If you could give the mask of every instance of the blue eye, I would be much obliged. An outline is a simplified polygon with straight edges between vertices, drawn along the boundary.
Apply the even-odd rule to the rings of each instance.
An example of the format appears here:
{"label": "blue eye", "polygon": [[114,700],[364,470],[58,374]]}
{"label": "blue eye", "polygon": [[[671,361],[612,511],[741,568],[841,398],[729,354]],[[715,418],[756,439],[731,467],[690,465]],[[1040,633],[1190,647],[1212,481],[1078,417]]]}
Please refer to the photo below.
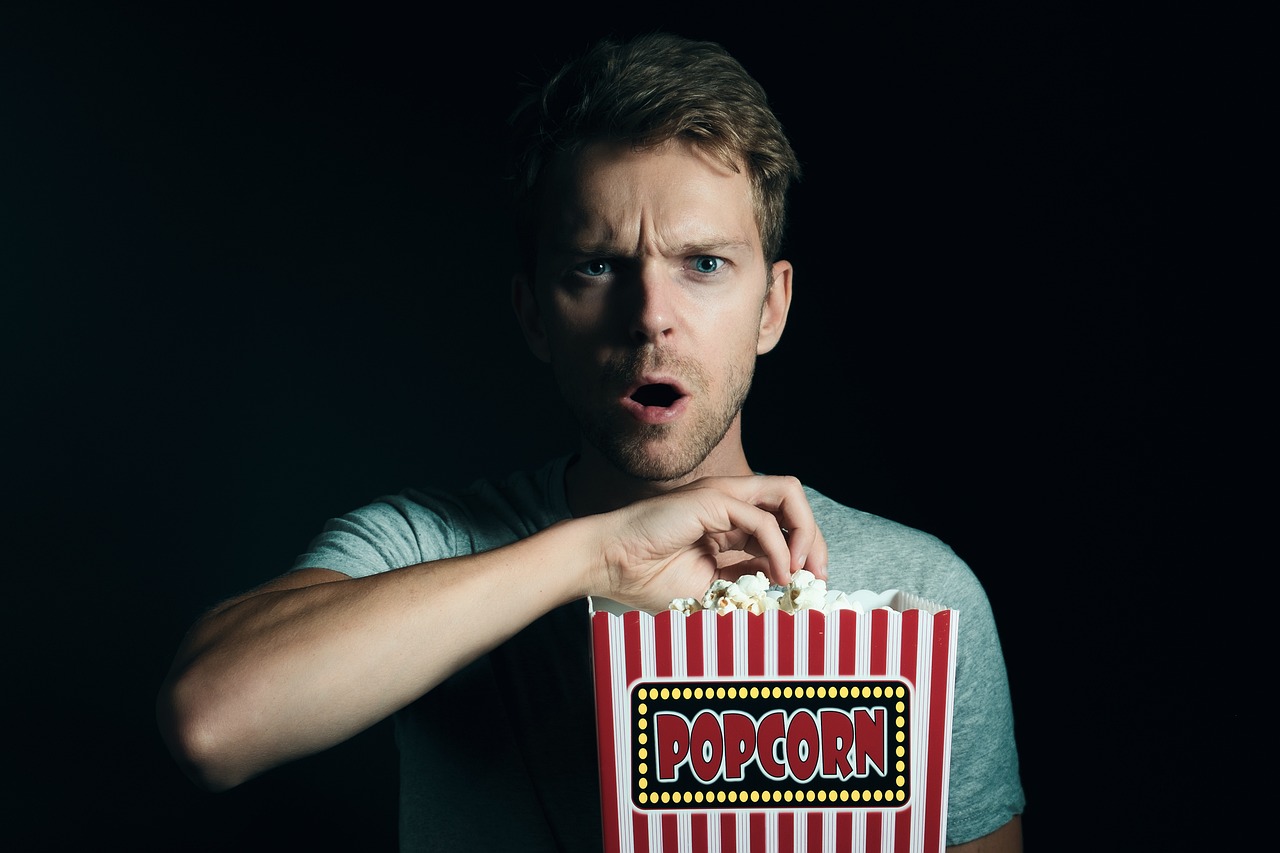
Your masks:
{"label": "blue eye", "polygon": [[712,256],[697,256],[692,261],[693,270],[699,273],[708,274],[718,271],[725,263],[724,259]]}
{"label": "blue eye", "polygon": [[605,275],[613,271],[612,265],[608,262],[603,260],[592,260],[578,265],[574,268],[576,272],[588,277],[597,277]]}

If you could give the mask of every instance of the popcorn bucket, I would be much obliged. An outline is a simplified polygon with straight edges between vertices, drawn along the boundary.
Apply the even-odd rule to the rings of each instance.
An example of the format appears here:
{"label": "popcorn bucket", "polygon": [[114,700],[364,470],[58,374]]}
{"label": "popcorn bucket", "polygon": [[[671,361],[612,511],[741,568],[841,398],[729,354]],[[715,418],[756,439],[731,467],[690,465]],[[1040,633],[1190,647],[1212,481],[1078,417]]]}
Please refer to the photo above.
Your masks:
{"label": "popcorn bucket", "polygon": [[611,601],[591,601],[591,630],[605,850],[609,853],[746,853],[836,853],[933,853],[944,850],[958,613],[909,594],[889,590],[887,606],[868,610],[732,612],[624,612]]}

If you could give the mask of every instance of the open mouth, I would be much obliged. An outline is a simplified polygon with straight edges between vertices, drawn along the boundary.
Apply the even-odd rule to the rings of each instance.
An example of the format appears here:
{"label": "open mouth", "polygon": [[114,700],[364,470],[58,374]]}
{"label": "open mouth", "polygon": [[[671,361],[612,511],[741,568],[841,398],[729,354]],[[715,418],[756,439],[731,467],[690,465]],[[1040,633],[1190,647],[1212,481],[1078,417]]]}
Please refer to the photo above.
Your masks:
{"label": "open mouth", "polygon": [[640,386],[634,393],[630,395],[630,399],[643,406],[665,408],[670,406],[682,396],[672,385],[664,384],[649,384]]}

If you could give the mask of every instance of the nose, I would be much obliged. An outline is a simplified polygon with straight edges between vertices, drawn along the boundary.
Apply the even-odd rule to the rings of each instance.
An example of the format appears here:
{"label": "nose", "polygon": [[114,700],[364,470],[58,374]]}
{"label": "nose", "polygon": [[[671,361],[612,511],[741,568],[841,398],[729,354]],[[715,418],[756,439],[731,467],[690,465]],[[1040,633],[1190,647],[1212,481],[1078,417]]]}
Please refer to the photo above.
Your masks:
{"label": "nose", "polygon": [[645,263],[637,271],[636,279],[633,283],[634,299],[630,321],[630,335],[635,343],[659,343],[673,332],[675,318],[674,285],[666,271],[657,264]]}

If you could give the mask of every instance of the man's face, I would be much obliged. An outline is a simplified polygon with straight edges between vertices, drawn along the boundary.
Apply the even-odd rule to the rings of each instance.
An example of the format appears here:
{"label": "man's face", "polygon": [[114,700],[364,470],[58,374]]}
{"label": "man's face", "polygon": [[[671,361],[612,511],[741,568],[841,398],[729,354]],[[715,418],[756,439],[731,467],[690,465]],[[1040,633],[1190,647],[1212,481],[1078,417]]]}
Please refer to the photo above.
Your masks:
{"label": "man's face", "polygon": [[757,355],[772,348],[781,332],[790,291],[790,266],[782,261],[772,271],[784,277],[782,297],[770,292],[770,270],[764,260],[747,173],[732,171],[689,144],[679,141],[639,152],[626,145],[599,143],[559,165],[549,177],[532,298],[520,310],[534,352],[551,363],[559,386],[587,440],[620,470],[645,480],[670,481],[693,473],[732,430],[731,441],[738,442],[738,416],[748,391]]}

